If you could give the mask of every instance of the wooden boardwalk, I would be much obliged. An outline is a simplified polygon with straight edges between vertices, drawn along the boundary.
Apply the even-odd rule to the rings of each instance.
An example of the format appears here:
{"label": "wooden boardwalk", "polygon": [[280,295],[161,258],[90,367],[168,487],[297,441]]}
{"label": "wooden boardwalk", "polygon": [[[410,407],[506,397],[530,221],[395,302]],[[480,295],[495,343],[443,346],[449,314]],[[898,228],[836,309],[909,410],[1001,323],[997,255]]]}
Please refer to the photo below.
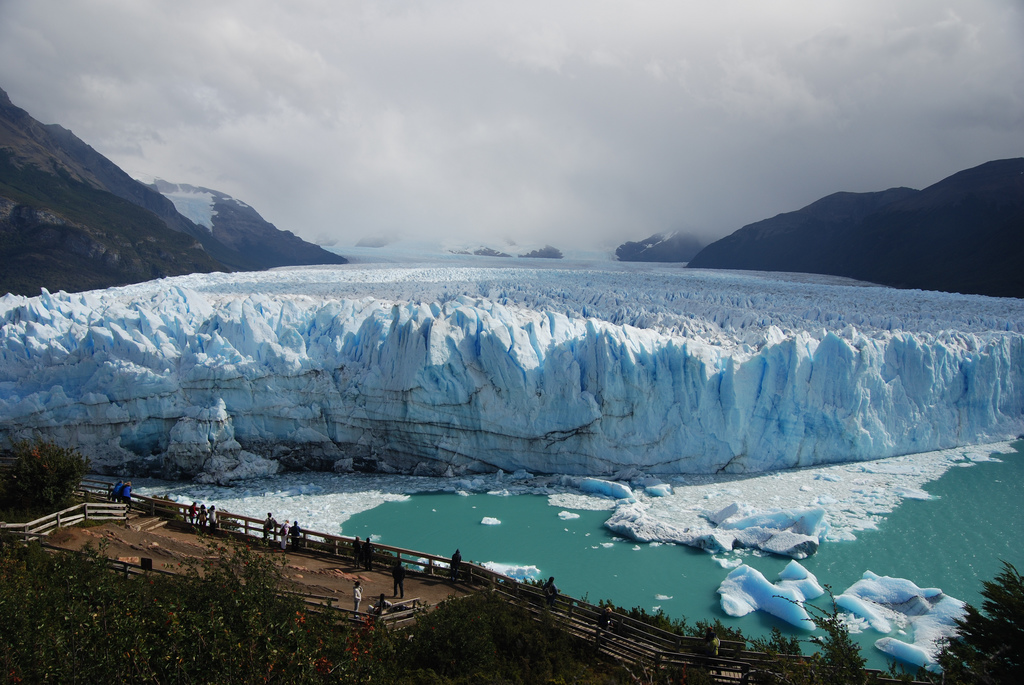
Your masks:
{"label": "wooden boardwalk", "polygon": [[[722,640],[717,658],[706,655],[703,638],[685,636],[662,630],[627,616],[613,613],[609,629],[598,628],[600,607],[567,595],[559,595],[553,607],[549,607],[540,587],[512,579],[471,562],[461,562],[458,585],[474,590],[495,592],[507,601],[523,607],[538,619],[550,619],[567,632],[584,641],[592,643],[598,652],[634,670],[645,671],[669,668],[700,669],[709,673],[714,682],[726,684],[755,683],[772,673],[779,658],[748,650],[745,642]],[[449,576],[449,558],[387,545],[374,544],[374,564],[386,571],[397,561],[409,569],[409,578],[441,579]],[[141,526],[173,520],[175,528],[189,529],[188,506],[164,499],[133,495],[131,512],[124,511],[125,504],[106,505],[119,507],[127,525]],[[304,529],[297,543],[297,554],[338,559],[354,564],[353,539]],[[263,543],[263,521],[225,511],[218,512],[219,534],[250,542]],[[416,598],[401,601],[405,608],[383,615],[390,625],[400,627],[414,621],[417,612],[429,608],[430,603]],[[112,484],[103,480],[85,479],[80,487],[87,511],[91,501],[107,501]],[[339,597],[294,592],[302,596],[305,603],[312,611],[339,604]],[[154,572],[151,566],[112,560],[111,565],[127,575]],[[49,532],[34,523],[25,525],[24,537],[38,537]],[[341,608],[351,621],[375,620],[370,615]],[[901,682],[885,678],[881,671],[869,671],[880,684]],[[66,510],[61,525],[72,524]],[[105,507],[103,515],[110,516],[112,511]],[[788,659],[802,659],[806,657],[780,657]],[[274,534],[271,544],[279,539]]]}

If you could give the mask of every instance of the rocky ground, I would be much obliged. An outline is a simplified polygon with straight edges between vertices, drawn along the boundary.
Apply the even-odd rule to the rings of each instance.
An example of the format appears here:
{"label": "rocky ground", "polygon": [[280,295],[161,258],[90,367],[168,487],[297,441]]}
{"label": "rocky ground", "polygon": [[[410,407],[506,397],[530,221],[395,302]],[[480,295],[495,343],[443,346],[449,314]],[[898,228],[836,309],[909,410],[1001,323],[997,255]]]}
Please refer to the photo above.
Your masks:
{"label": "rocky ground", "polygon": [[[144,518],[135,518],[127,524],[116,522],[89,528],[75,527],[62,529],[48,536],[47,543],[66,549],[80,550],[90,545],[110,558],[138,564],[142,558],[151,558],[154,571],[181,572],[190,561],[215,560],[223,554],[218,548],[233,543],[227,536],[199,535],[183,524],[168,524]],[[383,592],[388,601],[394,601],[391,569],[376,565],[371,572],[356,567],[352,560],[307,552],[282,552],[276,545],[270,548],[259,547],[281,564],[285,589],[307,595],[336,598],[339,608],[352,608],[352,589],[355,581],[360,580],[363,590],[362,611]],[[460,596],[470,593],[470,588],[441,577],[407,572],[404,584],[406,599],[418,598],[425,604],[432,606],[451,596]],[[158,527],[146,529],[155,523]]]}

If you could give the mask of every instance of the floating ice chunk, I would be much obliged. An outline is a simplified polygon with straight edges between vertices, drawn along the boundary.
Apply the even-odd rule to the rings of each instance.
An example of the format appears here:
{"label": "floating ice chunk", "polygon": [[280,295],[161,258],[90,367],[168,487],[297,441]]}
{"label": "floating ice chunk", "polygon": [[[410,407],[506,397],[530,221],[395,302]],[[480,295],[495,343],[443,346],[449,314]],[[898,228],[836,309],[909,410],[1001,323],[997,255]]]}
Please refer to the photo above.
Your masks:
{"label": "floating ice chunk", "polygon": [[877,606],[863,600],[855,595],[844,593],[835,598],[836,605],[856,616],[866,620],[871,628],[882,633],[889,633],[892,629],[891,624],[885,618]]}
{"label": "floating ice chunk", "polygon": [[940,588],[920,588],[910,580],[885,576],[880,576],[870,571],[866,571],[860,580],[846,590],[845,594],[851,594],[876,603],[889,606],[902,613],[913,616],[917,613],[910,606],[919,598],[923,599],[936,598],[943,594]]}
{"label": "floating ice chunk", "polygon": [[730,569],[738,567],[742,562],[742,560],[738,558],[728,558],[715,555],[711,557],[722,569]]}
{"label": "floating ice chunk", "polygon": [[650,496],[659,497],[664,497],[672,494],[672,488],[670,484],[664,483],[652,486],[645,487],[645,493]]}
{"label": "floating ice chunk", "polygon": [[501,524],[501,521],[496,518],[490,517],[484,517],[481,521],[481,525],[495,526]]}
{"label": "floating ice chunk", "polygon": [[622,483],[595,478],[580,478],[579,489],[583,492],[608,497],[613,499],[622,500],[635,501],[634,495],[628,485]]}
{"label": "floating ice chunk", "polygon": [[871,615],[879,615],[890,612],[911,624],[914,636],[913,645],[891,638],[882,638],[875,643],[877,648],[901,660],[935,671],[940,670],[935,660],[942,640],[956,634],[956,620],[964,616],[965,604],[958,599],[944,595],[938,588],[921,588],[909,580],[882,576],[866,571],[861,578],[842,595],[844,608],[868,619],[881,632],[888,632],[883,621],[871,621]]}
{"label": "floating ice chunk", "polygon": [[922,489],[905,487],[902,486],[894,488],[894,492],[903,498],[919,500],[928,500],[932,499],[932,495]]}
{"label": "floating ice chunk", "polygon": [[669,596],[662,594],[655,594],[655,599],[659,601],[665,601],[673,599],[673,596]]}
{"label": "floating ice chunk", "polygon": [[610,542],[604,542],[606,543],[601,543],[601,547],[606,548],[610,548],[614,546],[614,543]]}
{"label": "floating ice chunk", "polygon": [[885,637],[875,641],[875,647],[881,651],[899,660],[932,670],[937,668],[936,661],[929,652],[916,644],[911,644],[889,637]]}
{"label": "floating ice chunk", "polygon": [[824,594],[824,590],[813,574],[796,561],[791,561],[779,574],[780,582],[799,591],[804,599],[814,599]]}
{"label": "floating ice chunk", "polygon": [[541,572],[538,567],[531,565],[522,565],[510,564],[488,561],[481,564],[484,567],[492,571],[513,579],[520,581],[535,580],[541,577]]}
{"label": "floating ice chunk", "polygon": [[722,609],[731,616],[743,616],[756,610],[761,610],[771,614],[801,629],[814,630],[816,626],[801,604],[804,598],[797,588],[784,583],[772,584],[758,571],[747,565],[742,565],[729,573],[719,588]]}
{"label": "floating ice chunk", "polygon": [[563,520],[571,520],[580,518],[579,514],[567,511],[561,511],[558,515],[559,518]]}

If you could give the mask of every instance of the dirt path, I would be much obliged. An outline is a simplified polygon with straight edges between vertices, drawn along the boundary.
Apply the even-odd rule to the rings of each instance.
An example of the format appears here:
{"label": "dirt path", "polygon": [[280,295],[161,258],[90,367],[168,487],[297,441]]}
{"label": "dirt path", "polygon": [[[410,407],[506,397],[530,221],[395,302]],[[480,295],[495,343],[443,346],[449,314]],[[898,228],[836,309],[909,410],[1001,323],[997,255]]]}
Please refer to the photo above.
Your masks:
{"label": "dirt path", "polygon": [[[82,550],[88,545],[102,552],[109,558],[139,563],[142,558],[152,559],[154,570],[178,572],[185,562],[204,559],[217,559],[220,555],[215,546],[223,546],[229,538],[193,534],[183,525],[166,525],[149,530],[138,530],[139,525],[146,526],[147,518],[131,520],[130,525],[118,522],[90,528],[71,527],[56,532],[47,537],[48,544],[71,550]],[[286,589],[306,594],[338,598],[337,607],[352,608],[352,588],[356,580],[361,581],[363,592],[362,611],[383,592],[389,601],[393,601],[393,581],[390,570],[376,565],[372,572],[357,568],[350,559],[303,552],[282,552],[276,546],[263,549],[282,565]],[[451,596],[464,596],[472,591],[468,587],[437,576],[429,576],[408,571],[404,583],[405,599],[418,598],[431,607]]]}

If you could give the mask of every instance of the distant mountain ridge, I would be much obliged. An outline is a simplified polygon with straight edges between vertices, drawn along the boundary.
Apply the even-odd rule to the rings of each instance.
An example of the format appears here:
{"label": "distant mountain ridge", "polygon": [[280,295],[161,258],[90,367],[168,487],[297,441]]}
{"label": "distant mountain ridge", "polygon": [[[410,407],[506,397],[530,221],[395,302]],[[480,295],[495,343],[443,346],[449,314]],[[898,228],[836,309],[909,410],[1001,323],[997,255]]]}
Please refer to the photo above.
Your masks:
{"label": "distant mountain ridge", "polygon": [[209,196],[209,226],[206,227],[215,240],[233,250],[252,268],[263,269],[281,266],[293,266],[323,264],[345,264],[347,260],[314,244],[306,242],[289,231],[280,230],[266,220],[251,206],[220,191],[186,184],[175,184],[158,179],[151,186],[172,202],[181,214],[186,215],[179,203],[182,196]]}
{"label": "distant mountain ridge", "polygon": [[691,235],[676,232],[665,234],[656,234],[641,241],[624,243],[617,248],[615,254],[618,261],[647,262],[688,262],[700,251],[703,245],[699,239]]}
{"label": "distant mountain ridge", "polygon": [[225,270],[251,270],[296,264],[343,263],[347,260],[267,224],[250,207],[251,214],[239,208],[237,215],[225,209],[220,226],[211,231],[192,222],[177,211],[173,203],[156,190],[137,181],[62,126],[41,124],[21,108],[17,108],[0,88],[0,292],[34,295],[42,288],[73,291],[114,286],[179,274]]}
{"label": "distant mountain ridge", "polygon": [[989,162],[957,173],[920,191],[902,187],[871,193],[835,193],[801,209],[748,225],[709,245],[689,261],[688,267],[806,272],[842,276],[898,287],[1024,298],[1024,161],[1024,157]]}

